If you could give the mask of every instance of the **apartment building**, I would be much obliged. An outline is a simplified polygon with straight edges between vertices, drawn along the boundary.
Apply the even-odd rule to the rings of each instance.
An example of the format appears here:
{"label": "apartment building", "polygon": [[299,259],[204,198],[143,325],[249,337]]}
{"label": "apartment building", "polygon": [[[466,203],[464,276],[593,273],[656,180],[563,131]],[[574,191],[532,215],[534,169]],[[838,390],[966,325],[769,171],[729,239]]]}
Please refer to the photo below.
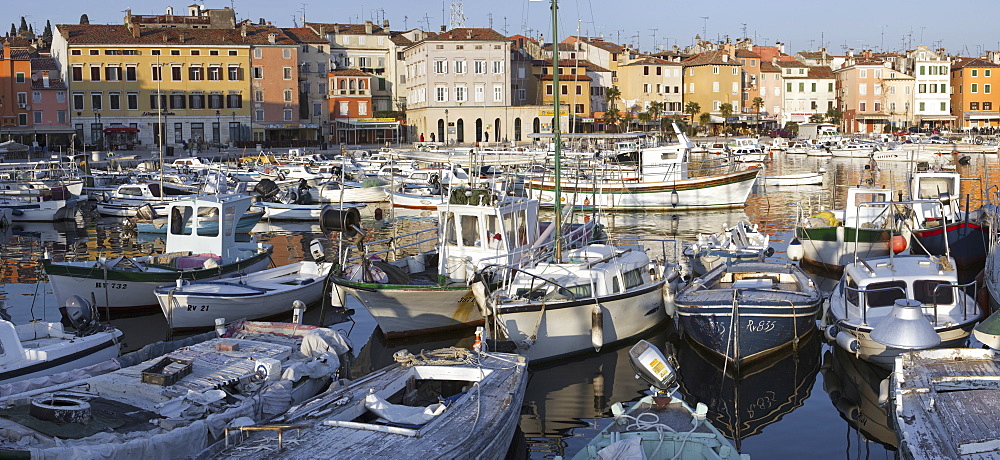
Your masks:
{"label": "apartment building", "polygon": [[772,64],[780,70],[781,81],[783,85],[783,91],[781,125],[791,122],[802,123],[809,121],[810,117],[817,115],[823,116],[830,109],[836,107],[836,79],[830,68],[825,66],[810,66],[797,61],[777,61]]}
{"label": "apartment building", "polygon": [[327,41],[330,51],[331,70],[346,69],[355,69],[372,75],[372,96],[375,112],[395,111],[405,107],[405,102],[398,99],[400,95],[397,88],[401,83],[397,64],[399,48],[393,38],[394,34],[390,32],[390,23],[386,20],[380,25],[369,21],[359,24],[349,24],[306,22],[305,26]]}
{"label": "apartment building", "polygon": [[838,101],[843,115],[844,133],[881,133],[890,128],[890,118],[884,106],[885,100],[883,93],[883,76],[888,77],[894,70],[886,66],[885,60],[865,55],[857,57],[849,54],[843,66],[834,70],[837,82],[836,88]]}
{"label": "apartment building", "polygon": [[962,128],[1000,127],[1000,98],[995,90],[1000,82],[1000,65],[980,58],[956,58],[952,63],[950,75],[950,83],[954,91],[951,101],[952,112],[956,117],[956,123]]}
{"label": "apartment building", "polygon": [[329,87],[328,75],[330,68],[329,46],[327,40],[321,37],[311,29],[304,27],[297,28],[281,28],[282,32],[298,45],[298,87],[299,111],[298,115],[300,127],[306,135],[308,140],[327,140],[330,133],[328,105]]}
{"label": "apartment building", "polygon": [[0,55],[0,142],[12,139],[26,141],[25,135],[31,131],[33,126],[32,108],[29,98],[32,94],[31,50],[26,41],[17,37],[3,39],[2,55]]}
{"label": "apartment building", "polygon": [[31,137],[23,140],[29,145],[36,143],[41,147],[46,147],[51,150],[64,149],[68,147],[73,130],[70,122],[67,87],[65,83],[59,76],[58,66],[55,60],[50,57],[31,58],[31,96],[26,110],[30,110]]}
{"label": "apartment building", "polygon": [[781,74],[782,69],[773,62],[769,61],[765,61],[760,64],[760,76],[758,81],[759,91],[763,102],[758,117],[763,125],[778,127],[782,126],[781,122],[783,115],[783,108],[784,98],[782,89],[784,85]]}
{"label": "apartment building", "polygon": [[713,115],[712,123],[723,123],[719,110],[722,104],[728,103],[732,105],[732,113],[737,114],[742,111],[741,99],[742,89],[742,75],[740,63],[725,51],[711,51],[696,55],[682,62],[684,71],[683,78],[684,83],[683,92],[685,105],[690,102],[696,102],[700,107],[702,113],[709,113]]}
{"label": "apartment building", "polygon": [[639,111],[644,111],[648,108],[650,103],[655,101],[663,104],[665,114],[678,114],[682,113],[683,98],[681,93],[683,66],[680,62],[673,62],[658,58],[647,56],[632,60],[626,64],[619,65],[619,75],[618,86],[620,90],[624,109],[629,111],[634,107]]}

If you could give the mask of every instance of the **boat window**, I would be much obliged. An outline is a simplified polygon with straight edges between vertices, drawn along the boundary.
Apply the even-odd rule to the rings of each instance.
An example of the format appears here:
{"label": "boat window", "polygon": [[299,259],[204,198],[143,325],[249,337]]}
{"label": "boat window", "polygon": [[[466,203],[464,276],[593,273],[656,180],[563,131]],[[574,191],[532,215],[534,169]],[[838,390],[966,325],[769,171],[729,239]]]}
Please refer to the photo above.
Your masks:
{"label": "boat window", "polygon": [[480,246],[482,245],[480,239],[478,223],[478,216],[463,215],[461,218],[462,240],[462,244],[467,247]]}
{"label": "boat window", "polygon": [[131,196],[142,196],[142,192],[140,188],[136,187],[125,187],[121,188],[119,193],[122,195]]}
{"label": "boat window", "polygon": [[219,215],[217,209],[213,207],[198,207],[198,213],[199,217],[197,221],[197,229],[196,234],[203,236],[217,236],[219,229]]}
{"label": "boat window", "polygon": [[873,283],[866,286],[866,300],[869,308],[876,307],[889,307],[893,306],[895,301],[906,298],[906,281],[889,281],[891,282]]}
{"label": "boat window", "polygon": [[236,213],[235,206],[229,206],[224,209],[224,227],[227,236],[232,236],[235,232],[236,227],[235,222],[237,218]]}
{"label": "boat window", "polygon": [[626,290],[639,286],[643,284],[643,278],[642,276],[643,272],[641,268],[637,268],[623,273],[624,282],[625,284]]}
{"label": "boat window", "polygon": [[513,214],[503,214],[503,224],[505,231],[505,241],[510,242],[515,241],[515,230],[516,228],[514,224],[513,218]]}
{"label": "boat window", "polygon": [[171,234],[178,235],[192,235],[192,227],[191,222],[194,211],[192,207],[188,206],[174,206],[171,211],[170,222],[170,228]]}
{"label": "boat window", "polygon": [[936,304],[941,305],[945,305],[954,303],[954,295],[953,293],[955,288],[947,287],[951,284],[945,281],[927,280],[918,280],[913,283],[914,298],[923,304],[928,305]]}
{"label": "boat window", "polygon": [[885,193],[876,192],[878,193],[858,193],[854,195],[854,201],[853,206],[857,207],[856,206],[861,203],[880,202],[887,201],[887,197]]}
{"label": "boat window", "polygon": [[954,183],[950,178],[940,177],[934,177],[930,178],[921,178],[919,182],[918,199],[938,199],[941,192],[947,193],[951,196],[955,196],[956,192],[952,187]]}
{"label": "boat window", "polygon": [[616,276],[617,277],[612,277],[613,283],[613,293],[618,293],[622,291],[621,286],[619,280],[620,279]]}
{"label": "boat window", "polygon": [[858,287],[854,280],[849,277],[847,279],[847,289],[845,289],[845,296],[848,302],[854,305],[858,305],[859,301]]}
{"label": "boat window", "polygon": [[486,215],[484,219],[486,227],[486,234],[489,239],[489,247],[492,249],[497,249],[504,246],[503,245],[500,224],[499,219],[493,215]]}
{"label": "boat window", "polygon": [[457,240],[454,217],[454,213],[445,213],[444,218],[444,223],[443,227],[445,231],[445,244],[457,245]]}
{"label": "boat window", "polygon": [[559,290],[562,295],[570,299],[571,296],[567,295],[565,291],[571,293],[573,298],[579,299],[582,298],[588,298],[593,296],[592,290],[592,286],[589,284],[582,284],[580,285],[572,286],[564,288]]}

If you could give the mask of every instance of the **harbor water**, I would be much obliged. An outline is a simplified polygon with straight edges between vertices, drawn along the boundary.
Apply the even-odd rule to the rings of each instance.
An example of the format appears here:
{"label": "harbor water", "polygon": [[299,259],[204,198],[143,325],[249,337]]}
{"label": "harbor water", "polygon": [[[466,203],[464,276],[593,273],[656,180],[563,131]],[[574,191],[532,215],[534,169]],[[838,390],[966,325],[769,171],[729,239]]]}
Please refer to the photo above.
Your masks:
{"label": "harbor water", "polygon": [[[887,373],[826,344],[818,332],[788,352],[736,372],[697,353],[669,321],[645,338],[655,344],[675,349],[681,367],[678,394],[691,403],[704,402],[709,408],[710,421],[752,458],[858,459],[895,457],[896,438],[884,408],[878,405],[878,387]],[[771,237],[775,261],[782,261],[798,212],[808,213],[810,204],[843,207],[846,186],[869,182],[906,192],[907,173],[918,166],[910,163],[872,164],[868,159],[837,159],[776,153],[762,165],[767,175],[822,171],[823,186],[774,187],[759,182],[744,209],[680,213],[658,212],[612,214],[601,217],[609,234],[694,241],[699,233],[715,233],[745,218]],[[627,354],[629,344],[533,367],[522,411],[520,429],[508,454],[521,458],[573,457],[598,431],[611,422],[611,404],[638,400],[648,387],[634,376]],[[58,306],[38,262],[47,252],[54,260],[88,260],[155,253],[164,250],[164,240],[127,232],[121,220],[100,217],[92,210],[84,209],[74,222],[15,224],[0,231],[0,296],[16,324],[34,320],[59,321]],[[358,376],[393,363],[392,353],[404,348],[414,352],[453,345],[472,346],[472,331],[391,342],[382,336],[371,316],[355,300],[347,298],[352,314],[322,314],[317,307],[309,310],[306,321],[341,321],[332,327],[347,331],[357,353],[351,375]],[[309,258],[309,243],[315,238],[325,238],[317,224],[261,222],[252,230],[258,241],[274,245],[273,264],[280,265]],[[376,206],[366,207],[362,222],[374,240],[436,226],[431,212],[385,212],[385,218],[375,221]],[[161,311],[110,320],[123,331],[125,352],[171,336]],[[954,165],[963,176],[962,195],[969,194],[974,206],[1000,174],[997,154],[968,154],[967,163]],[[827,293],[837,281],[832,274],[809,272]],[[946,156],[928,164],[932,168],[952,162]],[[327,247],[335,247],[341,242],[328,240]]]}

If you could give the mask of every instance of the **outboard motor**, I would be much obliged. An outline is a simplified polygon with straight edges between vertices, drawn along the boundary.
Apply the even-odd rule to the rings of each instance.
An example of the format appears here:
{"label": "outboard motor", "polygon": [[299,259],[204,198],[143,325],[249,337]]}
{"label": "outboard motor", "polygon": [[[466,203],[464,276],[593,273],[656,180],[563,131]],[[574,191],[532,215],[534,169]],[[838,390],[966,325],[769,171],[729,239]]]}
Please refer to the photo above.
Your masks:
{"label": "outboard motor", "polygon": [[254,187],[252,191],[258,198],[258,201],[269,202],[275,202],[277,197],[281,191],[274,181],[265,178],[259,181]]}
{"label": "outboard motor", "polygon": [[73,295],[68,299],[64,305],[59,308],[62,318],[61,322],[66,326],[71,327],[76,330],[77,336],[85,336],[93,333],[100,329],[100,321],[96,307],[78,295]]}

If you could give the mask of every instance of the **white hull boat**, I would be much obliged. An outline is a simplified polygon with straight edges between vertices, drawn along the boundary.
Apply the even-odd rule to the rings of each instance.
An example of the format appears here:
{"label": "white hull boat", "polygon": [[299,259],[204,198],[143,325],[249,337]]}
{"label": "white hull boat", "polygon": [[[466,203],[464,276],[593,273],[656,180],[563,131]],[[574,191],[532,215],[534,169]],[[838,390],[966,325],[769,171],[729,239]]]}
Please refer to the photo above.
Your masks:
{"label": "white hull boat", "polygon": [[119,356],[122,332],[116,329],[101,329],[78,334],[66,332],[60,322],[32,322],[20,325],[14,325],[7,321],[0,320],[0,343],[4,352],[0,357],[0,384],[4,384],[73,370],[102,362]]}
{"label": "white hull boat", "polygon": [[342,185],[336,182],[331,182],[324,184],[320,184],[312,195],[315,201],[322,203],[375,203],[387,201],[389,195],[385,187],[380,186],[364,187],[359,183]]}
{"label": "white hull boat", "polygon": [[[325,207],[333,205],[325,204],[293,204],[262,202],[254,203],[252,210],[264,212],[262,220],[267,221],[274,220],[318,222]],[[366,205],[345,205],[344,208],[362,208]]]}
{"label": "white hull boat", "polygon": [[774,176],[772,175],[762,175],[760,178],[762,183],[767,186],[789,186],[812,185],[819,185],[823,183],[823,174],[819,173],[801,173],[797,174],[791,174]]}
{"label": "white hull boat", "polygon": [[169,326],[175,330],[180,330],[213,327],[217,318],[223,318],[228,321],[239,319],[257,320],[287,313],[292,309],[293,302],[297,300],[309,305],[320,301],[324,292],[325,280],[332,264],[303,261],[287,265],[232,278],[215,281],[184,283],[178,286],[163,286],[155,289],[155,294]]}
{"label": "white hull boat", "polygon": [[11,222],[48,222],[75,219],[80,199],[74,198],[66,200],[52,200],[44,201],[27,197],[0,196],[0,209],[8,210]]}

